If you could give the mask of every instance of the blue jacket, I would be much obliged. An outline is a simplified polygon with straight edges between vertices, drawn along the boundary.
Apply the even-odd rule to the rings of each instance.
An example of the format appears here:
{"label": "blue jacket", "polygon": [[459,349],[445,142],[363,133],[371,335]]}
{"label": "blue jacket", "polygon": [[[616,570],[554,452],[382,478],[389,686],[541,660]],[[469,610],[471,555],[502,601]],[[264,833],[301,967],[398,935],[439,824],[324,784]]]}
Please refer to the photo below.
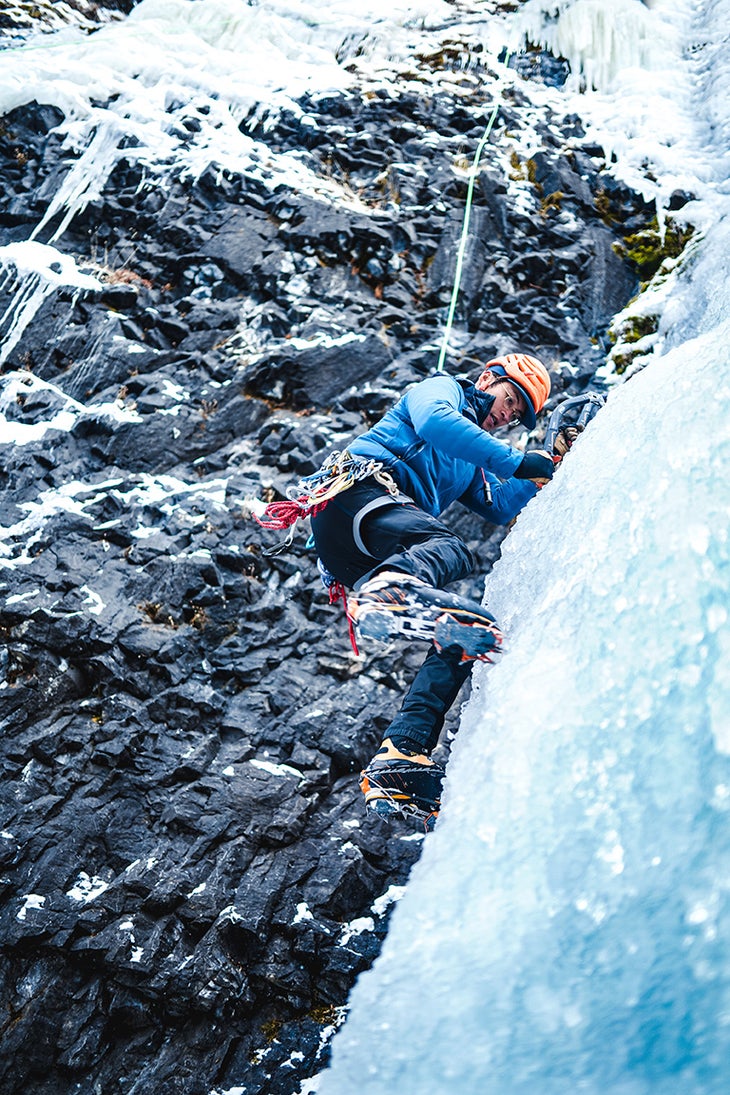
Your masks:
{"label": "blue jacket", "polygon": [[494,523],[508,523],[538,491],[531,481],[511,478],[524,455],[480,427],[492,405],[494,397],[450,376],[441,375],[426,379],[410,389],[378,423],[348,446],[351,454],[382,461],[401,488],[425,511],[437,516],[456,500]]}

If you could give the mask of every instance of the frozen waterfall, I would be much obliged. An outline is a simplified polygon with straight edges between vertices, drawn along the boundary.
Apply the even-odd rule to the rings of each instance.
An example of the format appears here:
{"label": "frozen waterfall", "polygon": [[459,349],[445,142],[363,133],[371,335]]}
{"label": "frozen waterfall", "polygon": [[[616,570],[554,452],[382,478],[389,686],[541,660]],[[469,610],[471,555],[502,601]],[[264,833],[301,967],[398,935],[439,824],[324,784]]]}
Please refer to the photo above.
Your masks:
{"label": "frozen waterfall", "polygon": [[[729,544],[730,372],[728,117],[727,0],[651,5],[640,17],[654,19],[665,57],[642,99],[640,70],[619,72],[612,94],[583,96],[582,109],[598,119],[629,175],[640,152],[662,147],[657,196],[693,170],[696,213],[705,235],[678,279],[663,288],[661,333],[644,370],[616,388],[557,476],[520,518],[487,585],[487,602],[505,627],[509,646],[498,666],[479,671],[449,765],[444,810],[398,906],[381,956],[354,988],[349,1019],[333,1042],[333,1065],[316,1081],[318,1095],[448,1092],[452,1095],[678,1095],[720,1095],[727,1090],[730,1054],[730,552]],[[667,113],[652,114],[653,93]]]}

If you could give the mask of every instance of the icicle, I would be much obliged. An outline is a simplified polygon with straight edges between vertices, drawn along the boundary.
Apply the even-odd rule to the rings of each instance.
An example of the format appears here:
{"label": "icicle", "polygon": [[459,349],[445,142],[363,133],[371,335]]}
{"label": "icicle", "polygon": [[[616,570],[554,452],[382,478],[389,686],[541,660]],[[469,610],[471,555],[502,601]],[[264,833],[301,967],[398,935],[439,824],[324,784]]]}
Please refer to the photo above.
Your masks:
{"label": "icicle", "polygon": [[666,33],[640,0],[614,0],[610,5],[601,0],[528,0],[516,17],[514,27],[520,45],[526,39],[549,50],[555,55],[564,57],[569,62],[573,81],[580,84],[581,76],[587,88],[606,89],[620,70],[633,67],[650,70],[662,67],[666,49]]}
{"label": "icicle", "polygon": [[46,299],[53,293],[54,287],[41,281],[39,274],[31,274],[26,280],[21,279],[19,287],[11,303],[0,320],[0,334],[4,337],[0,352],[0,364],[4,364]]}
{"label": "icicle", "polygon": [[97,129],[89,145],[65,177],[62,184],[49,205],[43,217],[31,234],[31,239],[35,239],[42,231],[59,213],[64,212],[63,218],[51,237],[51,242],[57,241],[63,234],[75,215],[86,207],[88,203],[99,196],[119,157],[123,154],[118,147],[125,133],[115,118]]}
{"label": "icicle", "polygon": [[15,294],[0,319],[0,336],[2,343],[0,350],[0,365],[5,363],[46,300],[59,288],[67,286],[82,291],[99,291],[101,286],[97,279],[79,271],[72,257],[64,255],[52,247],[34,242],[23,242],[0,247],[0,269],[6,272],[0,283],[0,292],[15,281]]}

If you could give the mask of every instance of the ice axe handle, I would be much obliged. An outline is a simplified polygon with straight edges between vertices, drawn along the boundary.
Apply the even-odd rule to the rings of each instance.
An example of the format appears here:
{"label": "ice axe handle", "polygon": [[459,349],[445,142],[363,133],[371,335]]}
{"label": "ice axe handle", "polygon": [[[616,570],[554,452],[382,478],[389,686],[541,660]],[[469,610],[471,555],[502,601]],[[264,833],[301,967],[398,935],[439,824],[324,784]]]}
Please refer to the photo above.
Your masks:
{"label": "ice axe handle", "polygon": [[549,421],[545,438],[545,448],[550,452],[554,451],[555,442],[558,434],[565,424],[569,412],[581,407],[576,421],[572,425],[582,431],[604,403],[606,398],[598,394],[592,392],[568,398],[554,408]]}

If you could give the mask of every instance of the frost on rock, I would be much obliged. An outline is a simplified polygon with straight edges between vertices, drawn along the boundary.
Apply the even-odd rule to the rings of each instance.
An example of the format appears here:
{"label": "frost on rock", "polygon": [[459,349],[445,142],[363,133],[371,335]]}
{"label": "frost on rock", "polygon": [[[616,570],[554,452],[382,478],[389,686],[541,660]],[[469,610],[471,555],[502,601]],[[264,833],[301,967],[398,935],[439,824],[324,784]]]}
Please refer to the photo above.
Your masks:
{"label": "frost on rock", "polygon": [[67,891],[66,895],[73,900],[84,904],[89,903],[106,891],[109,885],[107,881],[96,876],[92,877],[82,870],[71,888]]}
{"label": "frost on rock", "polygon": [[46,897],[42,895],[30,894],[26,894],[23,898],[23,903],[16,915],[18,921],[25,921],[29,911],[36,910],[42,910],[46,902]]}
{"label": "frost on rock", "polygon": [[93,276],[79,272],[73,259],[52,247],[31,241],[25,241],[0,247],[0,292],[10,286],[14,292],[12,300],[0,317],[0,334],[2,341],[0,352],[0,366],[6,361],[46,300],[61,287],[71,288],[80,293],[101,290],[101,284]]}

